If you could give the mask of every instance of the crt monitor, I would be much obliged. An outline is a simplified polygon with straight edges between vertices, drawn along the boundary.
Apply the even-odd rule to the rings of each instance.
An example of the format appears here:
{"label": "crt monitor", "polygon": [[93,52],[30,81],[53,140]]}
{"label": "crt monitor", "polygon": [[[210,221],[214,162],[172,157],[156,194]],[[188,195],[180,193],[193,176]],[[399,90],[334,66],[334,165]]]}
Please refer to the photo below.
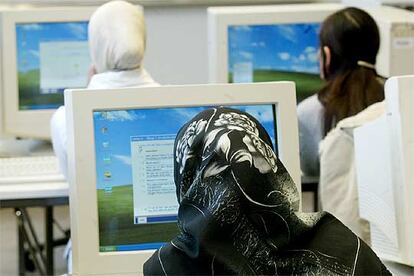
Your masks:
{"label": "crt monitor", "polygon": [[79,275],[102,274],[142,273],[142,265],[154,251],[177,235],[176,219],[178,207],[173,176],[173,147],[176,134],[183,124],[205,108],[216,106],[228,106],[244,110],[259,120],[265,127],[271,136],[279,157],[284,163],[298,186],[300,182],[300,177],[294,84],[289,82],[259,84],[172,86],[145,88],[129,88],[97,91],[79,90],[70,90],[65,93],[65,99],[68,122],[68,138],[71,227],[73,247],[73,273]]}
{"label": "crt monitor", "polygon": [[372,248],[381,258],[414,267],[414,240],[412,236],[414,232],[414,177],[412,166],[414,162],[414,113],[413,109],[414,101],[414,76],[391,77],[385,84],[385,114],[373,121],[354,130],[356,171],[358,187],[360,216],[370,222]]}
{"label": "crt monitor", "polygon": [[238,83],[289,80],[296,82],[297,96],[298,102],[319,91],[323,84],[319,74],[319,65],[318,56],[320,24],[327,16],[344,7],[339,4],[327,4],[313,3],[311,4],[303,4],[264,6],[226,7],[214,7],[208,9],[209,77],[210,82],[226,83],[231,82]]}
{"label": "crt monitor", "polygon": [[[99,225],[99,252],[113,252],[152,249],[160,248],[160,242],[169,242],[177,233],[176,223],[178,206],[173,176],[173,148],[175,137],[181,126],[207,107],[182,107],[174,108],[165,108],[135,109],[113,110],[107,109],[93,112],[95,151],[97,200]],[[251,105],[229,106],[248,112],[257,118],[265,127],[275,145],[276,126],[273,119],[275,110],[272,104],[266,105]],[[159,120],[166,117],[169,120]]]}
{"label": "crt monitor", "polygon": [[398,8],[385,6],[379,6],[366,8],[366,10],[375,20],[379,28],[380,34],[380,49],[377,58],[377,70],[380,75],[387,77],[414,74],[414,14],[413,12]]}
{"label": "crt monitor", "polygon": [[90,64],[88,41],[88,20],[94,9],[90,7],[74,8],[68,7],[50,8],[8,11],[1,12],[2,28],[2,65],[4,69],[2,73],[2,87],[3,101],[2,105],[3,133],[10,136],[47,139],[50,137],[49,124],[50,118],[56,108],[63,104],[63,90],[67,88],[83,88],[87,86],[87,77]]}

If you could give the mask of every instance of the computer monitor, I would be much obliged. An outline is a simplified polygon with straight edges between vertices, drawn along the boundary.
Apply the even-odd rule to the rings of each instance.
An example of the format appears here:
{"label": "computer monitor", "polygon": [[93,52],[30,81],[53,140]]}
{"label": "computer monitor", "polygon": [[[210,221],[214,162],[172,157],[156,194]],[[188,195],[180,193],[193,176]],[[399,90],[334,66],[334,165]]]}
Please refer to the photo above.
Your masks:
{"label": "computer monitor", "polygon": [[372,6],[377,5],[375,6],[383,5],[400,6],[411,5],[413,4],[412,0],[344,0],[340,1],[344,4],[349,5],[359,5]]}
{"label": "computer monitor", "polygon": [[[317,59],[317,51],[319,47],[318,33],[320,24],[326,17],[338,10],[347,7],[341,4],[333,4],[314,3],[310,4],[300,4],[269,6],[221,7],[213,7],[208,9],[208,33],[209,81],[215,83],[290,80],[295,82],[297,87],[297,97],[299,101],[319,91],[323,84],[319,77],[319,63]],[[378,25],[380,33],[381,43],[377,59],[376,69],[381,76],[388,77],[406,74],[414,74],[414,13],[403,9],[385,6],[371,6],[359,2],[359,7],[365,10],[374,18]]]}
{"label": "computer monitor", "polygon": [[59,8],[48,8],[7,11],[1,12],[2,28],[2,90],[3,101],[1,108],[2,112],[3,134],[18,137],[24,137],[50,139],[49,121],[52,114],[57,107],[63,104],[63,89],[68,88],[83,88],[87,86],[87,75],[90,64],[87,29],[89,17],[95,9],[91,7],[63,7]]}
{"label": "computer monitor", "polygon": [[414,191],[414,172],[412,167],[414,163],[414,109],[414,74],[413,76],[393,77],[386,82],[385,89],[385,95],[386,109],[385,114],[373,121],[354,130],[356,172],[358,187],[360,216],[370,222],[372,249],[383,259],[414,266],[414,203],[413,199]]}
{"label": "computer monitor", "polygon": [[180,127],[204,108],[216,106],[229,106],[245,110],[261,122],[272,137],[279,157],[285,165],[300,191],[300,177],[297,122],[296,117],[294,84],[290,82],[279,83],[202,85],[154,87],[150,88],[133,88],[96,91],[82,90],[73,90],[65,93],[65,101],[68,123],[68,138],[71,228],[73,247],[73,273],[79,275],[102,274],[142,273],[142,264],[153,254],[154,250],[177,235],[176,219],[178,206],[173,177],[173,146],[175,137]]}
{"label": "computer monitor", "polygon": [[404,9],[386,6],[379,6],[377,7],[367,7],[365,9],[375,20],[379,28],[380,34],[380,49],[377,58],[377,72],[382,76],[387,77],[414,74],[414,13]]}
{"label": "computer monitor", "polygon": [[325,18],[344,6],[338,4],[329,4],[313,3],[305,4],[262,6],[228,7],[213,7],[208,9],[208,29],[209,81],[214,83],[243,82],[255,82],[289,80],[296,82],[297,97],[299,101],[319,91],[324,84],[319,75],[319,63],[317,53],[319,46],[319,32],[320,24]]}

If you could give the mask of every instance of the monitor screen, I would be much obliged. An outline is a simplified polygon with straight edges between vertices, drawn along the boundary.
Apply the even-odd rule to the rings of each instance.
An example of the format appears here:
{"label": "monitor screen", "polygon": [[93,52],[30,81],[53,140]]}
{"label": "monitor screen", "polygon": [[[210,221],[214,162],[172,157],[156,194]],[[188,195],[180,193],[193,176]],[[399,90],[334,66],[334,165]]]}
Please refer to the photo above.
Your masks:
{"label": "monitor screen", "polygon": [[87,86],[87,78],[90,61],[88,43],[88,22],[65,22],[59,23],[20,23],[16,24],[17,65],[19,102],[19,110],[52,109],[56,108],[63,104],[63,91],[67,88],[83,88]]}
{"label": "monitor screen", "polygon": [[320,78],[319,73],[319,64],[317,51],[319,47],[319,40],[318,36],[320,23],[295,23],[293,24],[251,25],[234,25],[228,27],[228,81],[236,83],[249,82],[282,81],[294,81],[296,84],[297,96],[298,102],[322,89],[323,82]]}
{"label": "monitor screen", "polygon": [[[180,108],[169,108],[93,111],[95,148],[99,231],[99,252],[105,252],[156,249],[176,236],[178,232],[177,223],[178,204],[173,176],[173,150],[175,138],[180,128],[188,121],[207,107],[184,107]],[[251,105],[247,106],[231,106],[244,111],[255,117],[265,128],[269,134],[275,149],[277,149],[276,138],[276,114],[274,105]]]}

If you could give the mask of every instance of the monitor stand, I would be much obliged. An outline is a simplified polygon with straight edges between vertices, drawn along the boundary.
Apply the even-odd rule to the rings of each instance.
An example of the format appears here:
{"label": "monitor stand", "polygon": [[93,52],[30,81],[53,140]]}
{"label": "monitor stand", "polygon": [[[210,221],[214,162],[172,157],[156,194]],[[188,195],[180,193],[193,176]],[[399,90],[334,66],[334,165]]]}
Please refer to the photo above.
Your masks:
{"label": "monitor stand", "polygon": [[0,157],[13,157],[28,156],[32,155],[32,153],[37,151],[37,149],[45,147],[50,147],[50,142],[43,140],[30,139],[12,138],[0,138]]}

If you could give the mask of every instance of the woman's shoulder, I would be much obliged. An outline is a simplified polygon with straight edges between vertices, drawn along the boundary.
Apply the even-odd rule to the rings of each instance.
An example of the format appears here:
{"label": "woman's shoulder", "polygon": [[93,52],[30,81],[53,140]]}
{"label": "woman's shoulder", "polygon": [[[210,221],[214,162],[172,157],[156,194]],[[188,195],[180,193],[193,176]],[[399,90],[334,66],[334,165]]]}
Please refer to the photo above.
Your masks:
{"label": "woman's shoulder", "polygon": [[173,246],[171,243],[167,243],[155,252],[144,264],[143,269],[144,275],[211,275],[211,271],[209,268],[209,262],[204,259],[200,258],[191,258],[182,251]]}
{"label": "woman's shoulder", "polygon": [[320,144],[320,150],[319,150],[321,158],[325,158],[326,154],[343,154],[348,151],[352,151],[353,147],[354,147],[353,143],[353,132],[355,128],[362,126],[378,118],[385,113],[385,103],[384,101],[377,103],[370,106],[356,115],[346,118],[338,122],[337,126],[327,133],[326,137],[325,137]]}
{"label": "woman's shoulder", "polygon": [[156,82],[146,70],[142,68],[142,69],[131,70],[117,71],[109,71],[96,74],[92,77],[88,85],[87,89],[104,89],[123,88],[152,87],[156,87],[161,85]]}
{"label": "woman's shoulder", "polygon": [[318,265],[322,265],[323,268],[327,268],[336,274],[344,275],[354,271],[356,275],[390,275],[380,260],[368,245],[357,236],[353,232],[334,216],[330,213],[324,212],[324,214],[314,227],[309,231],[304,233],[302,237],[300,238],[301,242],[297,252],[304,251],[313,252],[313,256],[318,258]]}
{"label": "woman's shoulder", "polygon": [[318,112],[322,110],[323,110],[323,106],[319,99],[318,98],[317,94],[315,94],[311,96],[300,102],[297,107],[298,116],[304,115],[306,114]]}
{"label": "woman's shoulder", "polygon": [[307,98],[298,104],[297,109],[297,113],[299,125],[299,128],[307,127],[313,128],[322,129],[322,120],[324,112],[324,108],[317,96],[317,94]]}
{"label": "woman's shoulder", "polygon": [[61,127],[63,124],[63,127],[66,123],[66,115],[65,106],[60,106],[52,115],[50,123],[52,128],[55,127]]}

